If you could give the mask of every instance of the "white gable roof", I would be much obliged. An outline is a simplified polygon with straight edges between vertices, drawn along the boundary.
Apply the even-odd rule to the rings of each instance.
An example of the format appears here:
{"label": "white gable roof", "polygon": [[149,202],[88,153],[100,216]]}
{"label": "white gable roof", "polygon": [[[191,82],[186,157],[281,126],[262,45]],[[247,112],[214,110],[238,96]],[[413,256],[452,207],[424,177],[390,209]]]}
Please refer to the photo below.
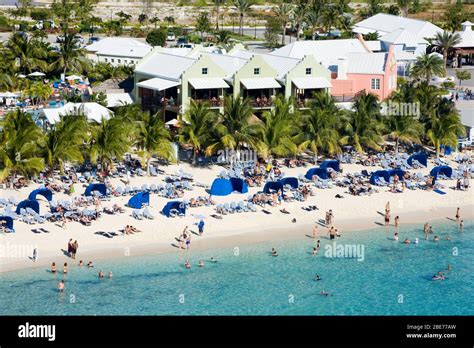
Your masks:
{"label": "white gable roof", "polygon": [[128,38],[105,38],[85,47],[87,51],[96,53],[98,55],[118,56],[125,57],[143,58],[146,54],[152,50],[152,46],[134,39]]}
{"label": "white gable roof", "polygon": [[350,53],[346,55],[348,64],[347,71],[348,73],[361,74],[384,74],[384,70],[388,53]]}
{"label": "white gable roof", "polygon": [[462,42],[458,44],[453,47],[460,48],[474,47],[474,31],[472,31],[472,25],[474,25],[474,24],[468,21],[462,23],[462,27],[463,31],[457,32],[461,37]]}
{"label": "white gable roof", "polygon": [[241,58],[225,54],[211,53],[204,53],[209,56],[214,63],[215,63],[226,72],[226,77],[231,77],[237,71],[245,65],[248,61],[248,59]]}
{"label": "white gable roof", "polygon": [[179,80],[183,72],[196,62],[196,59],[175,55],[159,52],[152,52],[136,66],[135,71],[141,73],[152,76],[175,80]]}
{"label": "white gable roof", "polygon": [[133,101],[130,94],[128,93],[107,93],[106,96],[107,107],[117,107],[125,105],[131,104],[134,102]]}
{"label": "white gable roof", "polygon": [[308,55],[313,55],[318,62],[327,67],[335,62],[339,58],[344,57],[349,53],[353,52],[366,53],[367,50],[359,39],[342,39],[340,40],[331,40],[309,41],[297,41],[283,47],[272,52],[271,55],[283,56],[301,59]]}
{"label": "white gable roof", "polygon": [[250,59],[255,56],[259,56],[269,65],[276,70],[278,74],[277,78],[282,78],[301,61],[301,58],[298,58],[287,56],[278,55],[274,53],[270,54],[257,53],[249,51],[242,49],[235,49],[231,54],[235,57]]}
{"label": "white gable roof", "polygon": [[442,29],[430,22],[382,13],[379,13],[373,16],[355,24],[353,31],[357,33],[365,34],[369,32],[379,32],[381,36],[387,34],[399,29],[405,29],[420,39],[428,37],[434,37],[437,32],[442,31]]}
{"label": "white gable roof", "polygon": [[409,47],[416,47],[420,43],[428,43],[424,38],[419,38],[409,31],[405,29],[400,28],[390,33],[384,35],[380,38],[380,42],[381,41],[393,44],[404,44]]}

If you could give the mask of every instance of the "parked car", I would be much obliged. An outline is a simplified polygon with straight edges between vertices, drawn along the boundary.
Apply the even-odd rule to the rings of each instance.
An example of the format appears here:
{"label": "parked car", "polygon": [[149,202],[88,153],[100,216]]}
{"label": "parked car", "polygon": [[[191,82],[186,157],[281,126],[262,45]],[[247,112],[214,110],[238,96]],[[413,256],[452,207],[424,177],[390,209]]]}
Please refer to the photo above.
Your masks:
{"label": "parked car", "polygon": [[176,39],[176,37],[174,33],[172,32],[168,32],[167,37],[167,39],[165,40],[170,41],[175,41]]}

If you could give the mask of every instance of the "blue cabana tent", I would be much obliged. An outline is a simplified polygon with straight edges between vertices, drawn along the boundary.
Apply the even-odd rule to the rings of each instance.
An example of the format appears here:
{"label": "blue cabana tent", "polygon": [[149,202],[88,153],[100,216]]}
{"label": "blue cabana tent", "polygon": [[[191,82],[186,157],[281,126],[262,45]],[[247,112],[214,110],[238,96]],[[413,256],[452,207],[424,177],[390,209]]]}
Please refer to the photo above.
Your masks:
{"label": "blue cabana tent", "polygon": [[237,178],[224,179],[222,178],[217,178],[212,182],[210,194],[217,196],[225,196],[230,194],[235,191],[242,193],[247,193],[248,189],[247,185],[243,179]]}
{"label": "blue cabana tent", "polygon": [[170,211],[174,209],[178,211],[179,213],[184,215],[186,211],[186,206],[184,202],[178,201],[171,201],[167,203],[162,210],[162,214],[168,217],[170,217]]}
{"label": "blue cabana tent", "polygon": [[143,204],[149,205],[149,200],[150,196],[149,192],[139,192],[129,199],[128,204],[129,207],[133,208],[138,209],[142,208]]}
{"label": "blue cabana tent", "polygon": [[399,179],[402,180],[405,173],[406,172],[400,169],[393,169],[388,171],[389,177],[389,178],[393,176],[398,175]]}
{"label": "blue cabana tent", "polygon": [[95,184],[90,184],[86,189],[85,193],[83,194],[86,196],[91,196],[93,191],[97,191],[103,195],[104,197],[107,193],[107,189],[105,185],[106,184],[98,183],[93,183]]}
{"label": "blue cabana tent", "polygon": [[284,186],[289,185],[293,188],[298,188],[299,184],[298,179],[294,177],[286,177],[278,181]]}
{"label": "blue cabana tent", "polygon": [[338,160],[324,160],[322,164],[321,163],[320,168],[326,169],[331,168],[337,172],[341,171],[340,170],[340,164]]}
{"label": "blue cabana tent", "polygon": [[232,184],[233,191],[236,191],[240,193],[246,193],[248,192],[248,188],[246,183],[245,180],[244,180],[240,178],[230,178],[231,186]]}
{"label": "blue cabana tent", "polygon": [[13,226],[13,218],[9,216],[0,216],[0,221],[5,221],[5,227],[10,230],[14,232],[15,232]]}
{"label": "blue cabana tent", "polygon": [[452,169],[450,166],[435,166],[430,172],[430,176],[435,177],[433,178],[437,179],[438,174],[443,174],[449,178],[451,178],[453,170]]}
{"label": "blue cabana tent", "polygon": [[233,192],[233,188],[232,184],[230,180],[221,178],[216,178],[213,182],[211,186],[210,194],[214,196],[225,196],[230,194]]}
{"label": "blue cabana tent", "polygon": [[328,172],[326,168],[310,168],[305,175],[305,178],[309,180],[312,180],[313,176],[316,175],[320,178],[323,179],[327,179],[328,177]]}
{"label": "blue cabana tent", "polygon": [[373,185],[375,185],[378,178],[381,177],[387,182],[389,182],[390,178],[389,172],[385,170],[379,170],[372,173],[370,179],[370,183]]}
{"label": "blue cabana tent", "polygon": [[23,200],[25,201],[21,201],[17,206],[16,211],[17,214],[20,214],[20,210],[23,209],[30,208],[34,210],[35,212],[39,214],[39,205],[38,201],[34,200]]}
{"label": "blue cabana tent", "polygon": [[42,195],[43,196],[49,201],[51,201],[53,196],[53,195],[52,191],[46,188],[40,188],[31,192],[28,197],[29,200],[36,200],[36,196],[38,195]]}
{"label": "blue cabana tent", "polygon": [[282,190],[283,192],[283,184],[280,182],[274,181],[270,181],[266,183],[264,187],[263,192],[267,194],[270,193],[271,189],[273,191],[277,191]]}
{"label": "blue cabana tent", "polygon": [[426,167],[427,165],[427,160],[428,156],[424,153],[418,153],[410,156],[407,160],[408,165],[412,166],[414,160],[418,161],[419,163]]}

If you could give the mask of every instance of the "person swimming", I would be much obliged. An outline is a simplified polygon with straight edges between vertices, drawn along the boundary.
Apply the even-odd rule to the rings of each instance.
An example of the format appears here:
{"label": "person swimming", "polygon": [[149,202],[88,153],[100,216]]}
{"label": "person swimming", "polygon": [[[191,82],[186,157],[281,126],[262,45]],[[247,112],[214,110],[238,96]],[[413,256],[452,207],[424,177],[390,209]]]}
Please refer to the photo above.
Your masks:
{"label": "person swimming", "polygon": [[333,295],[332,294],[328,292],[327,292],[324,290],[320,292],[320,295],[328,297]]}
{"label": "person swimming", "polygon": [[200,267],[204,267],[205,265],[203,260],[199,260],[198,265]]}
{"label": "person swimming", "polygon": [[453,270],[452,269],[452,267],[449,263],[446,270],[449,271]]}
{"label": "person swimming", "polygon": [[87,265],[87,267],[91,268],[94,267],[92,261],[89,261]]}
{"label": "person swimming", "polygon": [[83,266],[83,260],[80,260],[78,265],[81,266]]}
{"label": "person swimming", "polygon": [[184,265],[186,269],[190,269],[191,267],[191,265],[187,259],[184,264]]}
{"label": "person swimming", "polygon": [[113,274],[112,271],[109,271],[109,278],[112,279],[113,278]]}
{"label": "person swimming", "polygon": [[322,280],[318,274],[317,273],[315,280],[318,281]]}
{"label": "person swimming", "polygon": [[272,247],[271,255],[275,257],[278,256],[278,252],[273,248]]}
{"label": "person swimming", "polygon": [[58,284],[58,288],[59,292],[64,292],[65,287],[65,283],[64,280],[61,280]]}
{"label": "person swimming", "polygon": [[411,242],[407,237],[404,241],[404,244],[410,244]]}
{"label": "person swimming", "polygon": [[318,251],[319,250],[315,247],[313,247],[312,251],[312,255],[316,255]]}
{"label": "person swimming", "polygon": [[395,232],[394,235],[394,241],[398,241],[399,240],[399,236],[398,232]]}
{"label": "person swimming", "polygon": [[440,240],[441,239],[437,236],[435,236],[433,240],[435,241],[433,242],[439,242]]}
{"label": "person swimming", "polygon": [[417,244],[419,243],[419,239],[417,238],[415,238],[414,243]]}
{"label": "person swimming", "polygon": [[211,257],[210,260],[210,262],[215,263],[219,262],[213,257]]}
{"label": "person swimming", "polygon": [[103,271],[101,270],[100,270],[98,275],[99,279],[105,278],[103,277],[105,276]]}
{"label": "person swimming", "polygon": [[51,273],[55,274],[57,271],[56,265],[54,261],[51,266]]}

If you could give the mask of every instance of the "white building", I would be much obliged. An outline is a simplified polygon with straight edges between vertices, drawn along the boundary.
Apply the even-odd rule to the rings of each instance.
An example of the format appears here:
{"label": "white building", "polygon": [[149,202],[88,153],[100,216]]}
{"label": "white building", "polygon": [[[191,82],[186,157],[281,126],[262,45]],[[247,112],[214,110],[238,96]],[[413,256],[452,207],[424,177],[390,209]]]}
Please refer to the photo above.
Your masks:
{"label": "white building", "polygon": [[415,60],[420,55],[425,53],[429,43],[426,38],[433,38],[437,32],[443,31],[441,28],[427,21],[397,16],[383,13],[380,13],[355,24],[353,28],[353,32],[364,35],[370,33],[378,33],[382,50],[387,51],[391,45],[393,45],[398,64],[399,75],[404,75],[409,64]]}
{"label": "white building", "polygon": [[135,65],[146,55],[152,50],[152,46],[134,39],[128,38],[109,38],[105,38],[94,43],[84,48],[89,52],[88,57],[94,61],[108,63],[114,66],[125,65]]}
{"label": "white building", "polygon": [[462,24],[462,31],[457,32],[461,38],[461,42],[453,47],[455,48],[457,57],[463,57],[462,61],[459,61],[458,67],[462,66],[462,64],[474,64],[474,31],[471,29],[474,23],[467,21]]}

